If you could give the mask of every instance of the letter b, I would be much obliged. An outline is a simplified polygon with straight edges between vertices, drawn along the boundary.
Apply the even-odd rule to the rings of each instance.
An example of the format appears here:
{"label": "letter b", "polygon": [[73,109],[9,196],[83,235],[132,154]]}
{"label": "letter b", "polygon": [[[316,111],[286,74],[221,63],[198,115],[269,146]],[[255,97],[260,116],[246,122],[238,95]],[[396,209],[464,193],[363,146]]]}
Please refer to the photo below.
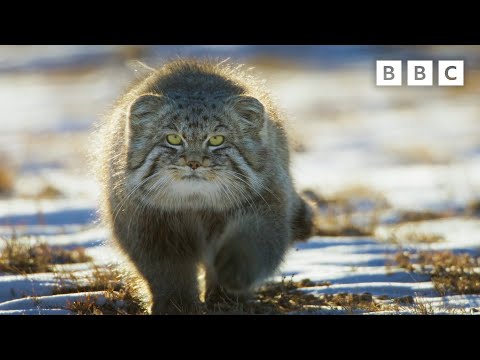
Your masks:
{"label": "letter b", "polygon": [[377,60],[376,63],[376,86],[398,86],[402,85],[402,65],[400,60],[394,60],[390,61],[384,60]]}
{"label": "letter b", "polygon": [[433,61],[408,61],[407,66],[407,84],[410,86],[433,86]]}
{"label": "letter b", "polygon": [[391,66],[385,66],[384,69],[384,80],[393,80],[395,76],[394,73],[394,68]]}
{"label": "letter b", "polygon": [[415,66],[415,80],[424,80],[426,77],[425,71],[425,67],[421,66]]}

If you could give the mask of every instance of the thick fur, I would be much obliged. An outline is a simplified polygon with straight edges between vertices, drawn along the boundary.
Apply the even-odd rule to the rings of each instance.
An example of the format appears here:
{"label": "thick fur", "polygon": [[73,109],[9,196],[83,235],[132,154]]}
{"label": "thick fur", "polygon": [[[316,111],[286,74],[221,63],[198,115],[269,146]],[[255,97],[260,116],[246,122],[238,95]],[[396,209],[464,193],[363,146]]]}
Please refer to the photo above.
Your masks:
{"label": "thick fur", "polygon": [[[178,60],[166,64],[135,84],[115,105],[112,112],[102,120],[96,134],[96,152],[92,155],[102,186],[102,220],[111,231],[112,238],[128,259],[130,278],[138,283],[152,314],[195,312],[199,305],[198,268],[202,265],[206,271],[207,295],[222,291],[235,294],[247,294],[263,279],[273,273],[280,264],[289,245],[293,240],[309,237],[311,226],[311,209],[294,189],[290,173],[288,143],[281,116],[258,81],[247,73],[224,64],[195,60]],[[225,142],[218,147],[208,146],[208,138],[214,135],[224,135]],[[179,134],[184,142],[179,146],[170,145],[165,138],[171,133]],[[193,161],[202,166],[194,170],[187,165]]]}

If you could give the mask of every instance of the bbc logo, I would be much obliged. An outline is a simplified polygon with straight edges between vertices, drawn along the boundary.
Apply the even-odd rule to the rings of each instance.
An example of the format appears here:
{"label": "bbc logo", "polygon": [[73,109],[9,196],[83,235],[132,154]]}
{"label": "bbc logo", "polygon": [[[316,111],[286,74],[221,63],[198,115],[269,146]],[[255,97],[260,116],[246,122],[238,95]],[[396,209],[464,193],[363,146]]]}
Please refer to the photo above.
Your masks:
{"label": "bbc logo", "polygon": [[[376,86],[402,86],[402,60],[378,60],[376,63]],[[438,86],[464,86],[464,60],[454,60],[444,61],[440,60],[438,63]],[[407,61],[407,86],[433,86],[433,61]]]}

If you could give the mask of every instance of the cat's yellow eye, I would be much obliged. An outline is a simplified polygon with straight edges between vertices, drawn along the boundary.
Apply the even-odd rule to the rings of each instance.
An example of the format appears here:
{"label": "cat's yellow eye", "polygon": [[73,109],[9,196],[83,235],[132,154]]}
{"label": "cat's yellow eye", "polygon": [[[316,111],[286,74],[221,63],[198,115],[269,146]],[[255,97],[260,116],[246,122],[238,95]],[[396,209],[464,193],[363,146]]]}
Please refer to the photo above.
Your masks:
{"label": "cat's yellow eye", "polygon": [[167,140],[169,144],[174,145],[180,145],[182,143],[182,139],[179,135],[175,134],[171,134],[167,135]]}
{"label": "cat's yellow eye", "polygon": [[222,144],[223,144],[224,140],[224,136],[220,135],[215,135],[217,136],[212,136],[209,140],[208,145],[213,146],[218,146]]}

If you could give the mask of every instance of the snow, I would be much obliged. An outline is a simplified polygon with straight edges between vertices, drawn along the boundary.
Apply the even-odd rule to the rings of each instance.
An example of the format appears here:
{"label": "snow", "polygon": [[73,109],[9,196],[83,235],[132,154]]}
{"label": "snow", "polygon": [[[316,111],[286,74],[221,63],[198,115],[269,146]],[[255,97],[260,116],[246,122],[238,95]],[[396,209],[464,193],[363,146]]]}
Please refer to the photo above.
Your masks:
{"label": "snow", "polygon": [[4,303],[19,297],[28,296],[32,295],[37,296],[51,295],[54,287],[58,284],[53,273],[41,273],[40,274],[20,275],[2,275],[0,278],[0,306]]}
{"label": "snow", "polygon": [[[327,197],[353,186],[363,186],[382,194],[391,206],[380,215],[381,222],[372,237],[313,237],[307,242],[295,243],[275,279],[285,277],[331,283],[327,286],[308,287],[301,290],[315,295],[368,292],[375,296],[387,295],[391,298],[413,296],[416,302],[428,304],[436,314],[450,313],[473,314],[480,308],[480,295],[451,295],[440,297],[427,275],[407,272],[390,264],[399,247],[387,240],[393,232],[399,237],[412,232],[442,235],[443,241],[429,244],[409,243],[401,244],[407,250],[448,250],[478,255],[480,251],[480,218],[459,213],[471,201],[480,200],[480,127],[477,85],[456,91],[445,88],[379,88],[374,85],[374,48],[341,48],[271,47],[269,53],[303,61],[300,65],[275,68],[259,68],[278,103],[284,108],[290,119],[288,126],[294,139],[305,151],[292,154],[292,171],[298,189],[312,188]],[[33,48],[8,46],[0,49],[0,120],[0,155],[5,154],[17,172],[14,197],[0,199],[0,236],[9,237],[14,233],[24,241],[44,241],[49,244],[68,248],[83,247],[99,266],[116,263],[115,255],[107,244],[107,231],[98,223],[97,210],[98,186],[88,173],[84,156],[88,147],[87,138],[94,120],[108,109],[110,103],[135,75],[118,57],[125,50],[119,46],[96,47],[80,46]],[[53,273],[22,275],[0,274],[0,314],[68,314],[66,303],[94,295],[102,302],[101,293],[52,295],[57,282]],[[251,60],[262,49],[253,46],[183,47],[147,47],[147,64],[153,65],[173,53],[226,55]],[[453,211],[455,216],[449,218],[398,224],[400,211]],[[47,185],[52,185],[63,194],[59,198],[35,199],[36,195]],[[77,274],[89,274],[89,267],[83,264],[65,266]],[[332,308],[314,312],[318,314],[336,314],[344,311]],[[476,52],[466,51],[461,57],[479,58]],[[71,74],[50,71],[56,67],[72,70]],[[415,310],[406,307],[395,313],[408,314]],[[360,209],[354,217],[364,218],[368,213]],[[89,64],[84,71],[76,71],[78,64]],[[442,47],[436,55],[451,51]]]}
{"label": "snow", "polygon": [[68,303],[72,303],[76,301],[81,301],[87,298],[93,298],[100,297],[105,293],[101,292],[91,292],[87,293],[66,294],[48,296],[30,297],[8,301],[0,304],[0,315],[17,314],[17,313],[28,314],[58,314],[62,315],[72,313],[69,311],[64,309]]}

